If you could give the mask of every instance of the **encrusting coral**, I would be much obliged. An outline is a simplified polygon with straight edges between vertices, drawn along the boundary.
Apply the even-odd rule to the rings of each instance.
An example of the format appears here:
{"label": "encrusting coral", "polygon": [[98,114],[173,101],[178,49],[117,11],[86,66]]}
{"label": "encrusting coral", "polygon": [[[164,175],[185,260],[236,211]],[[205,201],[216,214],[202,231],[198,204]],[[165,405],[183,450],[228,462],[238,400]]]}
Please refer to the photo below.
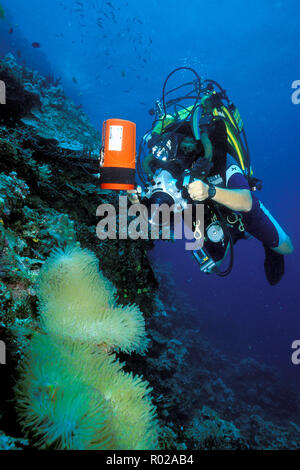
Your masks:
{"label": "encrusting coral", "polygon": [[37,447],[46,448],[93,450],[118,449],[130,450],[157,448],[157,425],[154,408],[150,398],[150,386],[139,377],[123,371],[122,366],[110,349],[135,350],[144,351],[146,346],[144,325],[141,313],[136,306],[128,306],[123,309],[115,305],[113,286],[99,273],[95,256],[89,251],[74,247],[61,251],[57,251],[46,263],[42,270],[38,284],[40,303],[39,307],[42,318],[42,332],[35,333],[32,338],[26,360],[21,367],[21,378],[16,387],[17,408],[22,426],[28,434],[34,436]]}

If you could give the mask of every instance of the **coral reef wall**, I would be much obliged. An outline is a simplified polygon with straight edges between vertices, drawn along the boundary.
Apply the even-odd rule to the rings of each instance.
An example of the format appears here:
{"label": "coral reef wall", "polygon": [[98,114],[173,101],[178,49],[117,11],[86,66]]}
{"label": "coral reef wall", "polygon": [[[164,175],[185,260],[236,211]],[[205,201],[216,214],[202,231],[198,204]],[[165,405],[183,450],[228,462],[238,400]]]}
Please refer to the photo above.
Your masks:
{"label": "coral reef wall", "polygon": [[[6,82],[7,103],[0,108],[0,334],[7,347],[7,365],[1,368],[0,413],[0,426],[8,436],[22,436],[16,422],[13,404],[13,387],[17,377],[16,366],[24,360],[24,353],[32,335],[40,330],[37,302],[36,282],[41,268],[53,249],[64,248],[71,243],[92,250],[101,262],[101,269],[106,278],[114,284],[114,296],[119,306],[118,314],[133,303],[141,307],[145,316],[151,316],[156,307],[155,292],[157,284],[147,257],[147,251],[152,245],[146,241],[110,240],[100,241],[96,235],[96,209],[100,203],[110,203],[118,207],[118,194],[100,190],[97,175],[99,171],[98,160],[101,138],[81,109],[64,95],[62,88],[28,68],[19,66],[12,55],[8,55],[0,64],[0,78]],[[12,437],[7,439],[9,443],[14,442]]]}
{"label": "coral reef wall", "polygon": [[[20,257],[27,255],[26,265],[33,259],[45,260],[53,247],[63,247],[71,240],[76,240],[84,247],[88,247],[101,257],[103,273],[116,285],[118,295],[123,302],[143,303],[143,308],[150,315],[154,308],[152,291],[157,285],[146,255],[147,249],[151,248],[151,243],[138,239],[134,244],[127,240],[99,240],[96,236],[96,208],[102,203],[110,203],[118,207],[118,194],[108,191],[100,191],[97,176],[99,170],[97,158],[100,150],[101,137],[90,124],[85,114],[66,98],[60,86],[55,86],[37,73],[17,64],[12,55],[8,55],[0,64],[0,74],[7,84],[7,104],[1,107],[0,143],[2,180],[1,197],[5,200],[1,204],[3,233],[2,237],[3,243],[7,245],[5,229],[9,227],[14,234],[16,252]],[[10,178],[18,178],[18,189],[15,189]]]}

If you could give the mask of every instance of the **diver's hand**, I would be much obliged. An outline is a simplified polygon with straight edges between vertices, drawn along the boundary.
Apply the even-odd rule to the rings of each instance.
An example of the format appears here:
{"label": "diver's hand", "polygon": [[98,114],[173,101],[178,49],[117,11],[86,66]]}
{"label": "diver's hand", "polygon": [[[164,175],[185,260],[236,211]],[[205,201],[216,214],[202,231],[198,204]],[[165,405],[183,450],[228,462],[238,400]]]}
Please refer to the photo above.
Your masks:
{"label": "diver's hand", "polygon": [[208,190],[209,186],[205,183],[200,180],[199,180],[192,182],[188,187],[188,192],[192,200],[199,201],[203,201],[208,198]]}
{"label": "diver's hand", "polygon": [[127,190],[127,196],[129,200],[132,204],[136,204],[140,202],[139,200],[138,193],[136,189],[132,189],[134,190]]}

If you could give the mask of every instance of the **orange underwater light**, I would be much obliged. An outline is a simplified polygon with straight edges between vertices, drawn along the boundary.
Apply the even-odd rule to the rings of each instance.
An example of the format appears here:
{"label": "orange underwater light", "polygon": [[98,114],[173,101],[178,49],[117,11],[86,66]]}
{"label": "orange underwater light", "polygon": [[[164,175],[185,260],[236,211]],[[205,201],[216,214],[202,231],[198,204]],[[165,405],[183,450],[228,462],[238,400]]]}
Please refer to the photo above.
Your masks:
{"label": "orange underwater light", "polygon": [[102,141],[102,145],[100,163],[101,168],[100,179],[100,186],[102,189],[117,190],[129,190],[135,188],[135,166],[136,144],[136,124],[127,120],[117,119],[109,119],[103,123]]}

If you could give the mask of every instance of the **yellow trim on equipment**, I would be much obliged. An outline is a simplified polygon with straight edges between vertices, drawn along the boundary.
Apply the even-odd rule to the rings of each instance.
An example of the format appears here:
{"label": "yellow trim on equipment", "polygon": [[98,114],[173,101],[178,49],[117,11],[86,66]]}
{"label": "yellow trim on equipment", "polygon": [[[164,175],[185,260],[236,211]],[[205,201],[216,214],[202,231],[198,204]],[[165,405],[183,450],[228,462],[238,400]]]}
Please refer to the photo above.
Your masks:
{"label": "yellow trim on equipment", "polygon": [[233,146],[236,151],[238,155],[239,160],[243,171],[245,171],[245,167],[244,165],[242,153],[240,149],[240,147],[238,143],[233,136],[230,130],[229,131],[229,127],[226,122],[225,123],[227,130],[228,135],[231,139],[233,144]]}
{"label": "yellow trim on equipment", "polygon": [[[234,137],[234,136],[229,126],[230,125],[225,119],[226,131],[227,129],[228,140],[230,144],[235,150],[237,154],[243,171],[245,171],[245,166],[244,164],[242,152],[239,144]],[[223,106],[222,105],[222,110],[227,117],[234,128],[239,132],[230,114],[227,109]],[[216,107],[215,109],[214,107],[213,114],[216,118],[217,117],[221,114],[219,112]]]}

